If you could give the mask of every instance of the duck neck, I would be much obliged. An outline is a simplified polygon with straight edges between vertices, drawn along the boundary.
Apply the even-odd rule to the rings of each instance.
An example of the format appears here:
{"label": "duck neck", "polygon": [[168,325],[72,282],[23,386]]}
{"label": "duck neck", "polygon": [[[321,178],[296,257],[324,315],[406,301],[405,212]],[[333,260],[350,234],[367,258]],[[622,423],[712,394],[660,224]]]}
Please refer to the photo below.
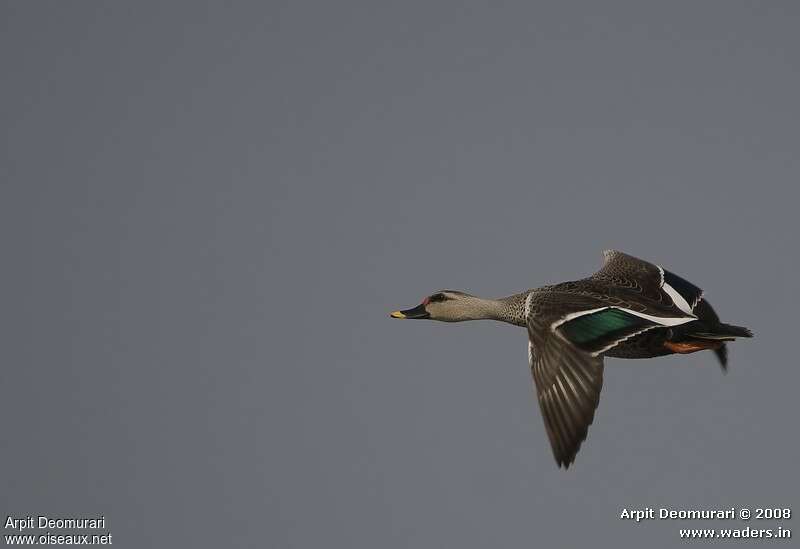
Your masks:
{"label": "duck neck", "polygon": [[527,327],[527,321],[525,313],[525,302],[531,290],[526,291],[496,300],[502,304],[502,314],[497,320],[522,327]]}
{"label": "duck neck", "polygon": [[525,302],[528,292],[525,292],[498,299],[490,299],[474,297],[470,300],[470,315],[464,320],[476,320],[483,319],[494,320],[511,324],[523,327],[527,326],[524,310]]}

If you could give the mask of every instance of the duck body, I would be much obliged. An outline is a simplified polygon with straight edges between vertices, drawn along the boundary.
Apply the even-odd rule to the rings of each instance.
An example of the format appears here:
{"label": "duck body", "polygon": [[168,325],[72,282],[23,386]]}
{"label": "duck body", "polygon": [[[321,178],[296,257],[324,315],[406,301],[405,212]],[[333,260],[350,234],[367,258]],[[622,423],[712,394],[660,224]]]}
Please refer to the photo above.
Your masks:
{"label": "duck body", "polygon": [[484,319],[497,320],[526,328],[528,333],[528,357],[546,430],[558,465],[567,468],[573,462],[593,420],[603,382],[603,357],[638,359],[713,350],[724,371],[727,366],[727,342],[740,337],[753,337],[747,328],[723,323],[697,286],[659,266],[617,251],[604,251],[605,263],[599,271],[583,279],[541,287],[496,300],[484,299],[461,292],[444,290],[425,298],[419,306],[409,310],[392,312],[394,318],[426,318],[451,322]]}

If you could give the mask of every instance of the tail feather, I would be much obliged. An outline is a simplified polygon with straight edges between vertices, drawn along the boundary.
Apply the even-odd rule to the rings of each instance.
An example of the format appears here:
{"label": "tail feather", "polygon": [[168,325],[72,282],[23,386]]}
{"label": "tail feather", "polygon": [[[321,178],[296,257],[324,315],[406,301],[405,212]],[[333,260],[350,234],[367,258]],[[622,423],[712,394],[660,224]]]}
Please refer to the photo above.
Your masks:
{"label": "tail feather", "polygon": [[700,339],[713,340],[722,342],[720,346],[713,351],[719,361],[723,372],[727,372],[728,356],[728,350],[725,341],[732,341],[739,337],[753,337],[752,331],[744,327],[720,323],[716,323],[712,328],[713,332],[705,330],[688,334],[692,337]]}
{"label": "tail feather", "polygon": [[720,363],[721,369],[722,367],[723,372],[727,372],[728,356],[728,352],[726,343],[722,343],[721,346],[713,350],[716,356]]}
{"label": "tail feather", "polygon": [[698,317],[698,321],[687,324],[684,331],[678,335],[679,338],[684,337],[688,339],[703,340],[715,343],[707,347],[713,350],[723,371],[727,371],[728,357],[727,341],[732,341],[740,337],[753,338],[752,331],[744,327],[726,324],[721,322],[716,312],[707,300],[701,298],[693,309],[693,313]]}
{"label": "tail feather", "polygon": [[690,334],[691,336],[702,339],[721,340],[732,340],[738,337],[753,337],[752,331],[744,327],[720,323],[712,327],[713,331],[706,331],[694,332]]}

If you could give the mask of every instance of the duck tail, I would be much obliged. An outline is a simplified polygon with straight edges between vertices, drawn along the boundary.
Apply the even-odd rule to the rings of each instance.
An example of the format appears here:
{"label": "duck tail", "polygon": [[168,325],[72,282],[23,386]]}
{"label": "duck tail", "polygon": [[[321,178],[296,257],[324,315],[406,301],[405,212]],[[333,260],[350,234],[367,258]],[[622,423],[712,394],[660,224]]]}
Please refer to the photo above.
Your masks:
{"label": "duck tail", "polygon": [[689,336],[693,338],[707,341],[711,343],[716,343],[715,347],[710,347],[716,355],[723,372],[728,372],[728,346],[724,343],[727,341],[732,341],[738,337],[753,337],[753,333],[750,329],[743,326],[735,326],[731,324],[724,324],[721,322],[716,322],[710,329],[704,326],[702,330],[690,333]]}
{"label": "duck tail", "polygon": [[726,343],[722,341],[722,344],[716,349],[713,350],[720,364],[723,373],[727,373],[728,357],[728,351]]}
{"label": "duck tail", "polygon": [[727,372],[728,356],[728,350],[725,341],[731,341],[739,337],[753,337],[752,331],[745,327],[738,326],[721,323],[716,323],[711,331],[706,330],[692,333],[690,335],[695,338],[714,341],[718,342],[718,346],[713,350],[719,362],[723,372]]}
{"label": "duck tail", "polygon": [[701,339],[726,341],[735,339],[739,337],[745,337],[749,338],[753,337],[753,332],[749,329],[745,327],[721,323],[714,325],[711,330],[706,330],[695,332],[688,334],[693,337]]}

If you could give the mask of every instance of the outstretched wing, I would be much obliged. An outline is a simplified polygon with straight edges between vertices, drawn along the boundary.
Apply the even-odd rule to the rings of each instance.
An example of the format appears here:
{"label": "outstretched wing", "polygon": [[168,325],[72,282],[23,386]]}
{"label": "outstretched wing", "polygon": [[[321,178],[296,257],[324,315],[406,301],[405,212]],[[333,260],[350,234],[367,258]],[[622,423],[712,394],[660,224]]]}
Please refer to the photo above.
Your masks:
{"label": "outstretched wing", "polygon": [[[587,279],[559,284],[531,292],[527,298],[525,316],[528,320],[529,342],[529,360],[545,425],[557,464],[567,467],[573,462],[593,420],[602,386],[603,372],[602,354],[624,341],[651,329],[676,326],[698,320],[693,310],[702,300],[702,290],[661,267],[614,250],[604,252],[605,264],[599,271]],[[704,312],[704,305],[699,305],[698,312]]]}
{"label": "outstretched wing", "polygon": [[[642,315],[612,306],[598,297],[586,294],[549,289],[530,293],[526,302],[526,314],[529,336],[529,362],[537,391],[540,408],[556,462],[561,466],[567,467],[573,462],[593,420],[602,386],[603,372],[602,352],[629,337],[661,324]],[[675,319],[662,319],[666,322]]]}
{"label": "outstretched wing", "polygon": [[529,360],[545,425],[558,466],[567,467],[573,462],[593,420],[602,386],[603,372],[602,353],[629,338],[653,328],[678,325],[696,320],[689,316],[654,316],[673,309],[658,305],[643,312],[612,304],[602,296],[572,286],[556,287],[531,292],[526,301],[526,314],[529,336]]}
{"label": "outstretched wing", "polygon": [[563,340],[553,336],[547,337],[537,346],[532,341],[539,338],[532,335],[529,344],[529,361],[537,391],[539,403],[545,426],[556,462],[566,468],[573,462],[581,444],[586,438],[589,426],[593,421],[595,410],[598,404],[603,378],[603,359],[580,351]]}
{"label": "outstretched wing", "polygon": [[601,281],[614,287],[638,293],[649,300],[673,307],[680,314],[692,315],[695,307],[702,298],[703,291],[698,287],[677,275],[659,266],[615,250],[607,250],[603,252],[605,261],[603,267],[589,278],[593,280]]}

